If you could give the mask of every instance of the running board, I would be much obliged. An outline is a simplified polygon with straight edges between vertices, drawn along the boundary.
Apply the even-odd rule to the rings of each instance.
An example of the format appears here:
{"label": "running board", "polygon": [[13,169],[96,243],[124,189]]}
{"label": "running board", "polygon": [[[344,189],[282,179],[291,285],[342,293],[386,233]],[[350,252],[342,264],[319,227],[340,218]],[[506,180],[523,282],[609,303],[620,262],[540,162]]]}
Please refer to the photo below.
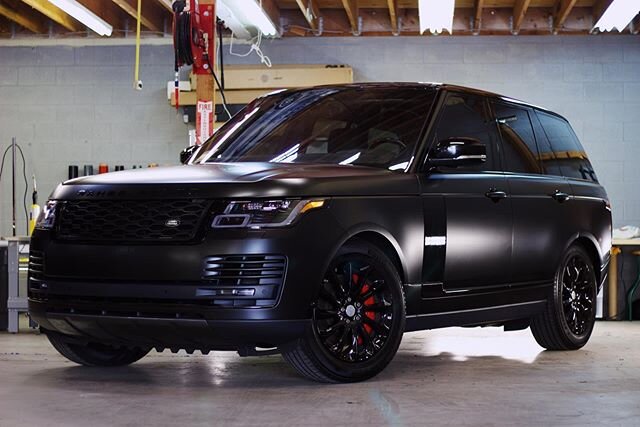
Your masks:
{"label": "running board", "polygon": [[446,312],[415,315],[407,316],[405,331],[406,332],[455,326],[463,326],[480,325],[528,318],[541,312],[546,308],[547,300],[529,301],[528,302],[475,309]]}

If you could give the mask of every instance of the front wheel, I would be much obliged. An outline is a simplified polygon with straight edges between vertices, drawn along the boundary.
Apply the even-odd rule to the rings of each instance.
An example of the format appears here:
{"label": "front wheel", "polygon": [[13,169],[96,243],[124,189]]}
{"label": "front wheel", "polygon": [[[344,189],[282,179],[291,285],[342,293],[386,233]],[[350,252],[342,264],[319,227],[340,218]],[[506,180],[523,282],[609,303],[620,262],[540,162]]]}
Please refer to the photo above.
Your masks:
{"label": "front wheel", "polygon": [[87,343],[85,344],[75,343],[61,335],[54,333],[44,331],[53,347],[62,355],[71,361],[84,366],[101,367],[108,367],[123,366],[131,364],[139,360],[149,353],[150,349],[133,348],[123,347],[114,347],[98,343]]}
{"label": "front wheel", "polygon": [[311,324],[303,337],[282,350],[284,359],[304,376],[320,382],[354,382],[368,379],[382,371],[394,357],[401,341],[405,323],[405,311],[404,296],[399,275],[393,264],[382,251],[372,246],[360,245],[342,248],[328,268],[313,307],[313,316]]}
{"label": "front wheel", "polygon": [[548,302],[547,309],[541,314],[531,319],[531,330],[538,344],[549,350],[575,350],[584,346],[589,339],[595,323],[597,286],[595,273],[591,259],[582,247],[572,246],[564,256],[555,277],[553,293]]}

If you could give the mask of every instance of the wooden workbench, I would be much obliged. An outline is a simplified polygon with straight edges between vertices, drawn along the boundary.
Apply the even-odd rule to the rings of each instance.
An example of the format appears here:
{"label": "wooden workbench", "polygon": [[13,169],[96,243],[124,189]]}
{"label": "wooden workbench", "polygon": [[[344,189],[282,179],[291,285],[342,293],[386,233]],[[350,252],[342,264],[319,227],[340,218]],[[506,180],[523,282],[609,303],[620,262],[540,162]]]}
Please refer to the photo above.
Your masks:
{"label": "wooden workbench", "polygon": [[607,318],[610,320],[616,320],[618,312],[618,270],[617,257],[622,251],[621,247],[626,246],[640,246],[640,238],[636,238],[632,239],[613,239],[612,245],[611,256],[609,267],[608,282],[608,309]]}

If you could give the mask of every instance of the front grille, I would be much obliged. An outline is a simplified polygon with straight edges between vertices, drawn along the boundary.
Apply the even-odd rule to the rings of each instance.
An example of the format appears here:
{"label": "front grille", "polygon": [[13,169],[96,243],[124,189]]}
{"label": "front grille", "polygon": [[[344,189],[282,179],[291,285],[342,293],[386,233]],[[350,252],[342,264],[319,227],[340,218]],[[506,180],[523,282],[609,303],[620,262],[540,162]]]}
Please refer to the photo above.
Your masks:
{"label": "front grille", "polygon": [[139,201],[123,200],[92,200],[70,201],[64,202],[60,208],[57,232],[57,238],[62,240],[85,241],[125,241],[136,242],[169,241],[182,242],[192,240],[195,236],[210,204],[207,200],[199,199],[195,200],[143,200]]}
{"label": "front grille", "polygon": [[201,296],[208,296],[212,297],[214,305],[235,307],[242,306],[267,307],[275,305],[286,275],[286,257],[279,255],[228,255],[224,256],[211,256],[204,259],[202,278],[212,286],[200,288],[199,292]]}

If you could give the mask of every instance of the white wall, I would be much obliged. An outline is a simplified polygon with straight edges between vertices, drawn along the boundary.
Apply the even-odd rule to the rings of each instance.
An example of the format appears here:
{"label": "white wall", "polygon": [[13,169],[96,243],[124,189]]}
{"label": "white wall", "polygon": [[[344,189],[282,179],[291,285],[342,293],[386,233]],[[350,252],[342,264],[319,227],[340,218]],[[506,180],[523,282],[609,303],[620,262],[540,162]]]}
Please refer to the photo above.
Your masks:
{"label": "white wall", "polygon": [[[547,37],[479,37],[292,38],[265,42],[262,49],[276,63],[348,64],[354,68],[356,81],[439,81],[477,87],[538,104],[563,114],[570,120],[590,155],[599,176],[612,198],[616,225],[631,223],[640,225],[640,94],[640,42],[632,36]],[[42,199],[66,176],[68,164],[121,164],[176,163],[178,153],[186,144],[187,126],[166,101],[165,83],[173,78],[172,46],[142,46],[142,76],[146,88],[141,92],[132,90],[133,46],[56,47],[0,47],[0,147],[8,146],[11,136],[17,136],[26,153],[29,173],[37,174]],[[0,234],[10,234],[10,211],[9,170],[5,167],[0,188]],[[258,63],[255,55],[245,59],[227,56],[228,63]]]}

